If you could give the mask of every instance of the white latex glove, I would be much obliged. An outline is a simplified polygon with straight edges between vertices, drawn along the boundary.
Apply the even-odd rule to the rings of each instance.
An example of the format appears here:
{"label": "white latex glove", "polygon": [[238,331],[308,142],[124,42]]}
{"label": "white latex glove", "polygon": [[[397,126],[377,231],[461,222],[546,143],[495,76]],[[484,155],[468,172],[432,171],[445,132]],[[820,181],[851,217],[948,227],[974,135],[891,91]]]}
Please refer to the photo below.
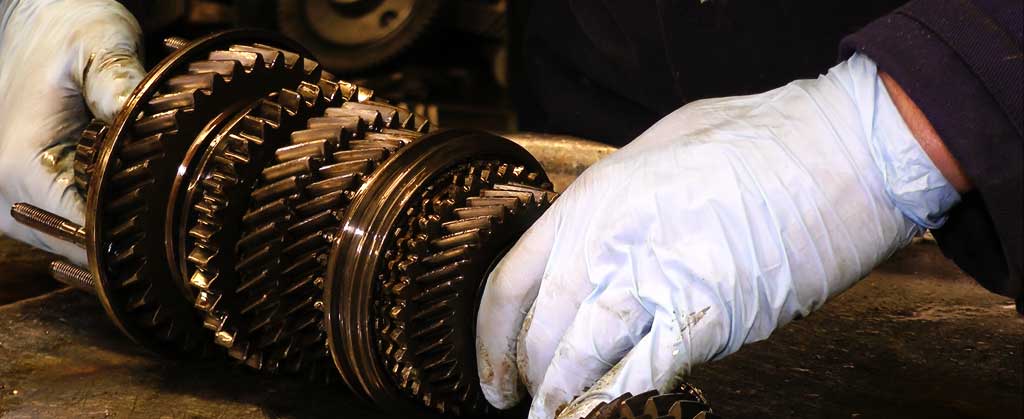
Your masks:
{"label": "white latex glove", "polygon": [[88,118],[87,108],[99,119],[110,122],[145,73],[139,61],[141,30],[134,17],[118,2],[111,0],[0,0],[0,159],[0,232],[47,251],[63,255],[80,264],[85,264],[85,252],[80,248],[22,226],[10,218],[9,209],[16,202],[27,202],[79,223],[84,223],[83,200],[74,187],[73,164],[76,141]]}
{"label": "white latex glove", "polygon": [[820,307],[828,299],[851,286],[924,229],[941,225],[944,214],[960,197],[929,160],[894,107],[870,59],[856,55],[815,80],[802,80],[760,95],[695,101],[663,119],[633,142],[587,170],[513,247],[488,278],[477,322],[479,375],[488,400],[500,409],[514,406],[523,396],[523,387],[533,396],[530,418],[581,418],[598,403],[628,392],[668,391],[694,366],[735,352],[744,344],[765,339],[777,328]]}

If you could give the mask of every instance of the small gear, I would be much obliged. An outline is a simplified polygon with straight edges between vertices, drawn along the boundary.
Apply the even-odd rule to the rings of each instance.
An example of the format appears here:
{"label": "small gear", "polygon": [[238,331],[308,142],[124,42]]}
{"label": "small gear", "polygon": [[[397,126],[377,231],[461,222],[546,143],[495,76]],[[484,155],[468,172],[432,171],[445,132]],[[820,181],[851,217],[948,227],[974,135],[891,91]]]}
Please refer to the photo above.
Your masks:
{"label": "small gear", "polygon": [[634,396],[628,392],[607,403],[603,403],[590,412],[587,416],[579,419],[715,419],[719,418],[708,405],[707,401],[700,390],[688,384],[683,384],[677,391],[663,394],[656,391],[651,391]]}
{"label": "small gear", "polygon": [[85,196],[88,190],[88,184],[93,171],[93,167],[97,156],[97,151],[108,130],[108,125],[97,119],[92,119],[83,130],[76,147],[75,159],[73,168],[75,184],[80,193]]}

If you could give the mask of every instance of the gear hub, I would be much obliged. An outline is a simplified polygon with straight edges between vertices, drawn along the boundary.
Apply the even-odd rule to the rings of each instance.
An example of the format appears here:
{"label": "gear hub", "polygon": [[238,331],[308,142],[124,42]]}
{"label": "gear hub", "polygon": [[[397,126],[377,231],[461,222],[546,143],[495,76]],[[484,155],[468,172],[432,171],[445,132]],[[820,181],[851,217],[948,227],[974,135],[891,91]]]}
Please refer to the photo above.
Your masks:
{"label": "gear hub", "polygon": [[[110,126],[94,121],[83,132],[76,152],[75,183],[87,197],[86,225],[81,227],[23,203],[11,210],[16,219],[87,248],[89,270],[57,261],[54,274],[95,292],[112,321],[130,338],[161,354],[175,356],[216,355],[262,371],[303,374],[322,382],[338,377],[354,393],[377,404],[419,416],[438,414],[477,416],[494,414],[479,388],[475,355],[475,318],[484,281],[490,269],[557,197],[540,163],[522,147],[504,138],[476,131],[436,131],[425,118],[374,97],[373,91],[334,79],[300,46],[272,34],[234,30],[183,44],[148,74]],[[587,418],[663,417],[681,419],[708,413],[703,399],[683,391],[678,395],[626,395],[598,409]]]}

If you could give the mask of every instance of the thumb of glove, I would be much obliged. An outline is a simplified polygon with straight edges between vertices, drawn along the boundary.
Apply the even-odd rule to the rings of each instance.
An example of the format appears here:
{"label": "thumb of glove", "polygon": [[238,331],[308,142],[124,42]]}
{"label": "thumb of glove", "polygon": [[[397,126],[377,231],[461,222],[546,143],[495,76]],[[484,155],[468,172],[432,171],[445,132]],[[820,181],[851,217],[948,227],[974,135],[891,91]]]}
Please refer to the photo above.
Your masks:
{"label": "thumb of glove", "polygon": [[78,39],[80,55],[77,59],[81,69],[72,73],[82,76],[77,81],[86,104],[95,117],[110,124],[121,109],[124,103],[145,75],[145,71],[139,59],[140,53],[141,30],[135,19],[122,7],[109,7],[102,12],[111,15],[106,19],[98,21],[100,26],[84,34]]}

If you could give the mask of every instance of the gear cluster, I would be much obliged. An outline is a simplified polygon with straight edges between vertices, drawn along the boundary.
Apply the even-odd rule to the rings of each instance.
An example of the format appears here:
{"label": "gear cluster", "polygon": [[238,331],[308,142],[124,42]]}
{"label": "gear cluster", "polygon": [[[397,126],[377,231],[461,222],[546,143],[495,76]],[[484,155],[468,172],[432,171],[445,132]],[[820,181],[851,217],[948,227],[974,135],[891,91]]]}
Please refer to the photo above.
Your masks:
{"label": "gear cluster", "polygon": [[[475,317],[484,279],[495,263],[557,197],[541,165],[525,149],[506,139],[478,131],[438,131],[425,118],[375,97],[371,90],[335,79],[296,43],[267,33],[231,30],[182,45],[150,72],[111,125],[94,122],[85,127],[76,151],[75,183],[87,198],[87,223],[82,227],[60,221],[64,236],[81,243],[89,255],[89,270],[61,264],[61,277],[88,278],[111,320],[130,338],[161,354],[180,357],[220,357],[261,371],[306,375],[319,382],[339,380],[361,398],[419,416],[441,414],[480,416],[495,413],[480,391],[475,358]],[[702,401],[683,391],[678,395],[627,395],[600,408],[587,418],[641,417],[686,419],[710,412]]]}

